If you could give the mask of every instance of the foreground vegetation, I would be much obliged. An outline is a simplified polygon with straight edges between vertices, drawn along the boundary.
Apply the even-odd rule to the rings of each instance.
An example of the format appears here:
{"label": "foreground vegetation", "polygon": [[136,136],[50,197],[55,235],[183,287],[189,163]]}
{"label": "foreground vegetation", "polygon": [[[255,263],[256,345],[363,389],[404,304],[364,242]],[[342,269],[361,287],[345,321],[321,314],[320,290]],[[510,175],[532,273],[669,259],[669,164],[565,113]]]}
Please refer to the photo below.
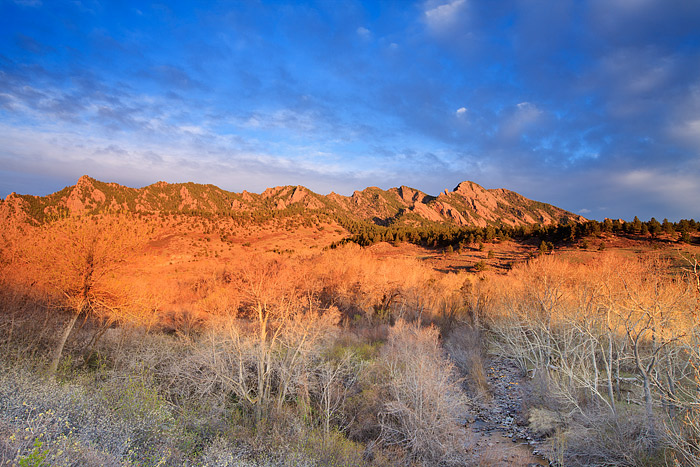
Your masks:
{"label": "foreground vegetation", "polygon": [[[493,355],[515,360],[529,386],[520,421],[542,440],[542,450],[561,465],[700,465],[700,326],[700,270],[695,256],[661,251],[632,257],[608,251],[565,259],[546,254],[515,265],[506,273],[440,273],[415,258],[380,258],[354,244],[306,255],[242,252],[224,265],[213,262],[158,292],[139,285],[141,263],[155,261],[144,247],[152,229],[129,218],[66,219],[23,236],[6,237],[2,250],[0,336],[0,465],[487,465],[492,454],[475,452],[468,422],[473,401],[488,401],[490,391],[483,374]],[[188,307],[173,308],[189,296]]]}

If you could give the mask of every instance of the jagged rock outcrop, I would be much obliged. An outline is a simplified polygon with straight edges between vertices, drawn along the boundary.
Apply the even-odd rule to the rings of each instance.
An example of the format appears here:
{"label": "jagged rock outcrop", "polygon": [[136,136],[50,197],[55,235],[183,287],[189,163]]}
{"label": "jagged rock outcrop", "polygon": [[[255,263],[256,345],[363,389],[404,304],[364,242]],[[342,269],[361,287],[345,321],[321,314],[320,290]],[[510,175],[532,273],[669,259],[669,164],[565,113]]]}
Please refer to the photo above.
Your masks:
{"label": "jagged rock outcrop", "polygon": [[114,183],[104,183],[83,175],[73,186],[44,197],[12,194],[0,203],[0,219],[12,218],[23,222],[40,223],[48,216],[62,213],[81,214],[116,211],[145,212],[175,212],[225,214],[291,209],[291,214],[306,211],[322,212],[329,217],[371,222],[382,225],[402,225],[417,226],[429,224],[445,224],[468,226],[544,224],[585,220],[584,218],[551,205],[531,200],[517,193],[504,189],[486,189],[471,181],[462,182],[451,191],[445,190],[435,197],[406,186],[384,190],[377,187],[370,187],[346,197],[332,192],[324,197],[302,186],[281,186],[269,188],[259,194],[243,191],[239,193],[228,192],[215,186],[190,183],[170,184],[162,181],[139,189],[127,187]]}

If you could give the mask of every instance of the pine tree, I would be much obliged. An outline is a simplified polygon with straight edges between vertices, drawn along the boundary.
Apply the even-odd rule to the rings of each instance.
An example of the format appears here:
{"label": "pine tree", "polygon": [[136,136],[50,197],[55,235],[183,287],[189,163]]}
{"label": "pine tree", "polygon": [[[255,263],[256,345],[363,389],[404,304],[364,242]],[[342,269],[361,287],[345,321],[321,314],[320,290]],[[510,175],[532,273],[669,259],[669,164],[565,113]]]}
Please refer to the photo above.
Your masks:
{"label": "pine tree", "polygon": [[638,234],[640,234],[642,229],[642,223],[639,218],[635,216],[631,226],[631,233]]}

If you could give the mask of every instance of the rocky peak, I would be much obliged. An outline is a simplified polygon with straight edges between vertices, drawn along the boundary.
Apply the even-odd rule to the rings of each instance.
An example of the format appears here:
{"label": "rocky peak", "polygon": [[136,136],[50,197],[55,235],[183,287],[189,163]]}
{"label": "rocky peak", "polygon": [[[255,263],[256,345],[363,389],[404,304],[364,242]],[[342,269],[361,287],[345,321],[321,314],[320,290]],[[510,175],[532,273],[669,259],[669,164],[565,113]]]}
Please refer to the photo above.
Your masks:
{"label": "rocky peak", "polygon": [[97,207],[105,201],[106,197],[104,193],[96,188],[94,184],[95,180],[86,175],[80,177],[68,196],[65,200],[65,205],[71,212],[80,214]]}
{"label": "rocky peak", "polygon": [[286,195],[289,190],[290,186],[275,186],[277,187],[272,187],[265,189],[261,195],[263,199],[267,199],[279,195],[281,196]]}
{"label": "rocky peak", "polygon": [[247,202],[250,203],[254,201],[254,199],[253,195],[249,192],[245,190],[243,190],[241,194],[242,199]]}
{"label": "rocky peak", "polygon": [[93,179],[87,175],[82,175],[78,180],[75,187],[78,189],[90,189],[94,188]]}
{"label": "rocky peak", "polygon": [[461,194],[464,196],[473,196],[487,192],[483,187],[473,182],[469,181],[463,181],[456,186],[453,191],[454,192]]}
{"label": "rocky peak", "polygon": [[9,206],[15,209],[21,209],[26,203],[20,195],[19,196],[16,192],[12,192],[8,195],[7,195],[4,201],[0,200],[3,203],[7,206]]}
{"label": "rocky peak", "polygon": [[418,191],[409,187],[401,185],[397,190],[398,195],[405,203],[411,204],[417,201],[420,197]]}
{"label": "rocky peak", "polygon": [[303,187],[297,185],[294,189],[292,196],[290,200],[290,203],[294,203],[302,201],[307,195],[307,189]]}
{"label": "rocky peak", "polygon": [[[80,178],[75,185],[49,196],[31,198],[25,195],[10,194],[0,205],[6,215],[10,210],[24,213],[34,221],[41,222],[42,216],[30,213],[42,212],[47,213],[66,208],[72,213],[97,212],[102,209],[119,207],[139,211],[171,210],[174,206],[181,210],[201,210],[215,213],[222,209],[245,210],[268,209],[272,206],[282,209],[296,203],[307,209],[328,209],[331,215],[336,214],[347,218],[378,223],[394,222],[398,224],[419,225],[425,222],[459,225],[521,225],[535,223],[559,222],[575,218],[583,220],[583,218],[552,206],[530,200],[514,192],[502,189],[487,190],[474,182],[466,181],[459,183],[453,191],[445,190],[435,197],[406,186],[385,190],[375,187],[368,187],[347,197],[332,193],[323,197],[302,186],[280,186],[267,189],[260,195],[244,191],[239,194],[227,192],[211,185],[181,184],[170,185],[163,181],[138,189],[123,187],[117,184],[99,182],[86,175]],[[169,186],[174,189],[161,189]]]}

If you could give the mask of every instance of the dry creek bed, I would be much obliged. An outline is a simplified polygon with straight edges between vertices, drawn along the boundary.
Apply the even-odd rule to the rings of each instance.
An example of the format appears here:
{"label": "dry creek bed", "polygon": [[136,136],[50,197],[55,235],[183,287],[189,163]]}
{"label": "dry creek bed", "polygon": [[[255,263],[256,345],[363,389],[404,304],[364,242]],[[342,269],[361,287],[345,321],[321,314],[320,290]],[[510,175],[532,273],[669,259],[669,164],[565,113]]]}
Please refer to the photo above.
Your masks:
{"label": "dry creek bed", "polygon": [[527,380],[512,361],[501,357],[495,357],[484,362],[491,398],[485,401],[472,400],[469,414],[466,421],[466,427],[472,433],[470,451],[474,453],[474,460],[476,464],[496,467],[507,466],[525,467],[550,466],[548,460],[539,453],[540,440],[527,429],[527,422],[522,415],[522,403],[527,386]]}

